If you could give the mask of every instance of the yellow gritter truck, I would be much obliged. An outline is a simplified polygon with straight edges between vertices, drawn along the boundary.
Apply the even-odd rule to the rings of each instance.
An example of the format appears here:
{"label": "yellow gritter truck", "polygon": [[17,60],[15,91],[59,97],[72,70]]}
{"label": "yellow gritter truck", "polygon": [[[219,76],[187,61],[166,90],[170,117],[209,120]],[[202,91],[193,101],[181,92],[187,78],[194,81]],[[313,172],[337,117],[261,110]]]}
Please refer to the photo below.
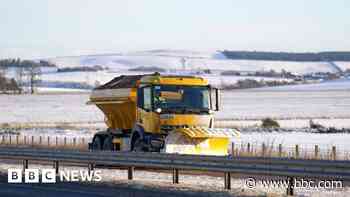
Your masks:
{"label": "yellow gritter truck", "polygon": [[107,130],[102,132],[97,132],[88,147],[92,150],[129,151],[160,152],[188,154],[217,155],[227,155],[230,140],[239,138],[239,131],[232,129],[215,129],[213,113],[219,110],[220,103],[219,90],[211,87],[206,80],[200,77],[188,76],[168,76],[155,73],[147,75],[124,75],[117,77],[105,84],[94,89],[91,94],[89,103],[94,104],[104,113]]}

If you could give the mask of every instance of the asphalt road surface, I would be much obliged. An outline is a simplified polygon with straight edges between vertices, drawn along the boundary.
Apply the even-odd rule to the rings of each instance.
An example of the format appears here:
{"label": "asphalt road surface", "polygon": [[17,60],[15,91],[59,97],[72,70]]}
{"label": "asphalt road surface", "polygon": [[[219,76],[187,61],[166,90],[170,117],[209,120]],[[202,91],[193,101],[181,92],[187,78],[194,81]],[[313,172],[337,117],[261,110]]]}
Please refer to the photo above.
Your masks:
{"label": "asphalt road surface", "polygon": [[233,196],[226,192],[212,192],[190,191],[184,191],[170,190],[166,188],[162,189],[150,188],[145,187],[139,184],[108,184],[92,183],[88,184],[67,182],[63,183],[38,184],[20,183],[7,183],[7,177],[0,177],[0,196],[3,197],[171,197],[182,196],[186,197],[199,196],[207,197],[212,196],[218,196],[222,197],[227,196]]}

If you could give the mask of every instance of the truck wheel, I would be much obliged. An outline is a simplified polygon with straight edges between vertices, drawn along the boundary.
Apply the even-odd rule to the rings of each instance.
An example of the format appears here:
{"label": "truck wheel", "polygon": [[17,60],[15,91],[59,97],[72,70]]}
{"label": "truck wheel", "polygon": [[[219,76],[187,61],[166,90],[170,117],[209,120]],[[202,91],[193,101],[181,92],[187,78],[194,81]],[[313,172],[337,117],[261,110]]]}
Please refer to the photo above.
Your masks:
{"label": "truck wheel", "polygon": [[101,141],[101,137],[97,136],[93,138],[92,147],[93,152],[95,150],[102,150],[102,146],[101,143],[102,145]]}
{"label": "truck wheel", "polygon": [[135,152],[145,152],[144,144],[143,143],[141,139],[139,138],[138,138],[134,140],[133,147],[132,151]]}
{"label": "truck wheel", "polygon": [[103,146],[103,150],[113,151],[114,150],[112,140],[113,142],[113,138],[110,136],[108,137],[104,140]]}

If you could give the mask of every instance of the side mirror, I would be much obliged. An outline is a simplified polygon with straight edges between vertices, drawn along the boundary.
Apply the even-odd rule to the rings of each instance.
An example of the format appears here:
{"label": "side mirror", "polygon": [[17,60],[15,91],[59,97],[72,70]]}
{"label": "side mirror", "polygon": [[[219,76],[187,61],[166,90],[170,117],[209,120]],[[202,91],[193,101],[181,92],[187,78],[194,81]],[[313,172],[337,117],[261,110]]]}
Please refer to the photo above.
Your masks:
{"label": "side mirror", "polygon": [[219,111],[221,109],[221,105],[220,90],[217,88],[213,89],[215,90],[215,102],[216,100],[215,105],[215,111]]}

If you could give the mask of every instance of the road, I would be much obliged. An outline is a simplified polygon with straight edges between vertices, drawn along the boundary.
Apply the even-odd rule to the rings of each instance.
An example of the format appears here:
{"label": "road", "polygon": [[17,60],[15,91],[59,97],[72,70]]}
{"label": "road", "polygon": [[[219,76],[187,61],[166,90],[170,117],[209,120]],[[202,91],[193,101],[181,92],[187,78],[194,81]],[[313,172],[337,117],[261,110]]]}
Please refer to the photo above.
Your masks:
{"label": "road", "polygon": [[201,196],[205,197],[212,196],[233,196],[233,194],[228,192],[211,192],[191,191],[169,190],[169,188],[148,188],[143,185],[135,183],[125,184],[127,183],[117,184],[104,184],[92,183],[88,184],[78,183],[65,183],[43,184],[23,184],[25,183],[17,184],[11,184],[7,183],[7,177],[2,175],[0,178],[0,197],[27,197],[31,196],[40,197],[44,197],[48,196],[53,197],[122,197],[167,197],[186,196],[184,197]]}

